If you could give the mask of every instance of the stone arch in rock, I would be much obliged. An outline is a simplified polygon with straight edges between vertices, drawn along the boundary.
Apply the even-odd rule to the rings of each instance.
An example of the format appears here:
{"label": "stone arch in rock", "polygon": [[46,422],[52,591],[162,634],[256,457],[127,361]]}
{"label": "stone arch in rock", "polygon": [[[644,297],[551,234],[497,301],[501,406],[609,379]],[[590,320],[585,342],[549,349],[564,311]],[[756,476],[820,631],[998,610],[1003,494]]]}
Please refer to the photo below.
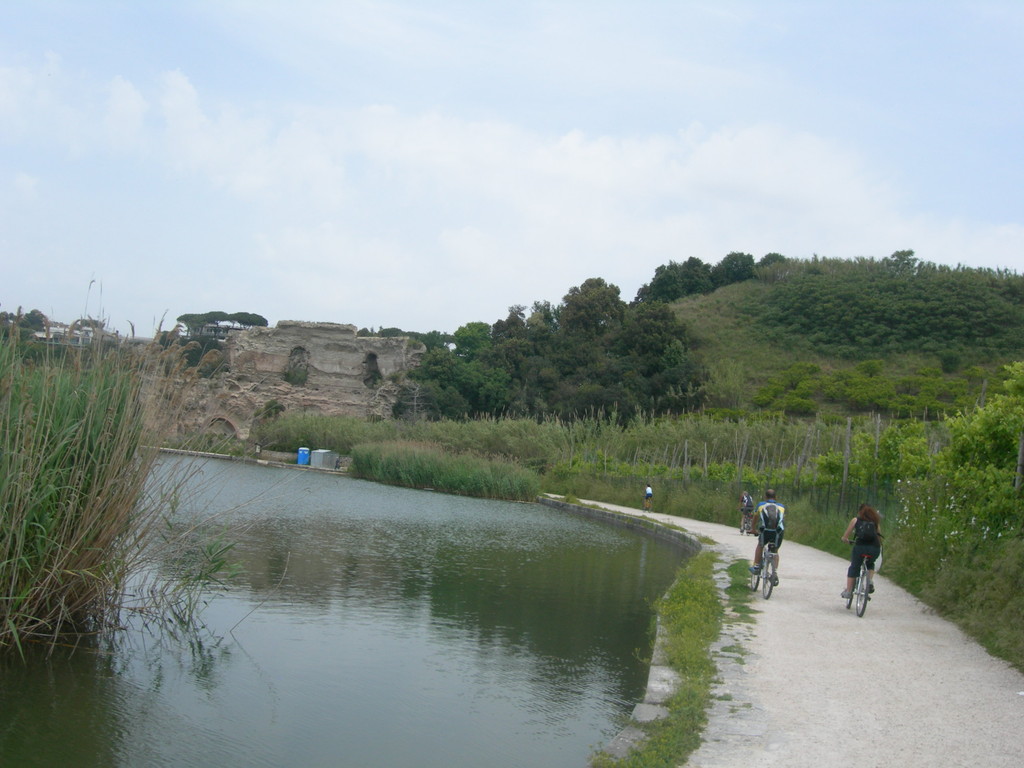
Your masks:
{"label": "stone arch in rock", "polygon": [[364,385],[371,388],[377,385],[381,381],[383,377],[380,371],[377,354],[373,352],[368,352],[364,358],[362,365],[363,369],[363,381]]}
{"label": "stone arch in rock", "polygon": [[301,346],[296,346],[291,350],[285,370],[283,374],[286,382],[298,386],[304,385],[308,378],[310,358],[310,354],[308,350]]}
{"label": "stone arch in rock", "polygon": [[227,418],[222,416],[218,416],[210,419],[204,431],[209,434],[226,436],[227,437],[238,438],[238,431],[234,424]]}

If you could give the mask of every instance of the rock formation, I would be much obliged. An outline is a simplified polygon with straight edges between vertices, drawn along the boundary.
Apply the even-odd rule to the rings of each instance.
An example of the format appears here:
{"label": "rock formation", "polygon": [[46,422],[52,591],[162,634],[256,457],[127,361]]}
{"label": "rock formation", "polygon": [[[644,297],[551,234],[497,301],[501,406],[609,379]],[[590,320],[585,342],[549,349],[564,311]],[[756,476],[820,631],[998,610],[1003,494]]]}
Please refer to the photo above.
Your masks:
{"label": "rock formation", "polygon": [[358,337],[356,326],[322,322],[281,321],[273,328],[258,327],[231,333],[225,343],[228,370],[208,379],[201,379],[182,412],[179,427],[183,432],[212,431],[248,438],[255,414],[273,400],[289,412],[312,412],[331,415],[389,418],[397,397],[402,376],[417,365],[425,350],[424,345],[404,337]]}

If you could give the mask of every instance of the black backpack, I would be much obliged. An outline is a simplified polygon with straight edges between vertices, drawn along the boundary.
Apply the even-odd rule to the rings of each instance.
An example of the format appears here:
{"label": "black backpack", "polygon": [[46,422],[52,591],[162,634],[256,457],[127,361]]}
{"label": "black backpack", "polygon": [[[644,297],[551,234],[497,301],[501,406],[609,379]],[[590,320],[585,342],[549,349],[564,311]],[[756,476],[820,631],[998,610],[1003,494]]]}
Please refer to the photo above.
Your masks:
{"label": "black backpack", "polygon": [[859,544],[863,544],[874,545],[878,543],[878,533],[876,524],[870,520],[858,520],[855,527],[856,531],[855,541]]}
{"label": "black backpack", "polygon": [[778,507],[773,503],[767,503],[763,509],[763,518],[765,522],[764,527],[770,529],[777,529],[778,525],[779,517]]}

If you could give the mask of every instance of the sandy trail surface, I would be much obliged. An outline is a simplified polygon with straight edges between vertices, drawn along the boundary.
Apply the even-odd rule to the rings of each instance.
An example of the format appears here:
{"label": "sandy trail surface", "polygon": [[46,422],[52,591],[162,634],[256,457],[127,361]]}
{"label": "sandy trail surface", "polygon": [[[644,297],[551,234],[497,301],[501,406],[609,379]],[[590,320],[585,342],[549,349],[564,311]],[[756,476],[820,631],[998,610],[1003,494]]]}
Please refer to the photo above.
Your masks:
{"label": "sandy trail surface", "polygon": [[[779,583],[770,600],[755,597],[756,623],[730,622],[714,650],[721,674],[702,747],[688,761],[689,768],[726,768],[776,764],[787,768],[845,766],[901,768],[963,766],[1024,766],[1024,675],[989,654],[954,625],[934,614],[922,603],[885,578],[884,561],[876,580],[876,591],[862,619],[839,596],[845,585],[846,560],[786,540],[780,550]],[[751,559],[757,541],[734,528],[595,502],[586,502],[616,511],[666,522],[717,542],[715,547],[726,559]]]}

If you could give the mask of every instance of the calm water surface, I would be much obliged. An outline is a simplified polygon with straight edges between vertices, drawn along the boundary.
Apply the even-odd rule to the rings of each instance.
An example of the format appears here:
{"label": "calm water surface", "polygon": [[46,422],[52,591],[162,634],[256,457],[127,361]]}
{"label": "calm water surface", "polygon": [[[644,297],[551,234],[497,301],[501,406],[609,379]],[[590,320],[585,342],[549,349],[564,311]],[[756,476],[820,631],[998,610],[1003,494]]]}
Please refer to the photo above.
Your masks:
{"label": "calm water surface", "polygon": [[681,562],[677,549],[646,537],[535,505],[483,501],[394,488],[331,475],[213,461],[204,464],[199,490],[181,514],[219,513],[216,525],[227,528],[244,571],[205,607],[202,633],[178,637],[138,626],[93,649],[4,664],[0,681],[0,766],[350,766],[355,767],[584,766],[591,752],[612,737],[644,690],[651,642],[651,602],[665,592]]}

